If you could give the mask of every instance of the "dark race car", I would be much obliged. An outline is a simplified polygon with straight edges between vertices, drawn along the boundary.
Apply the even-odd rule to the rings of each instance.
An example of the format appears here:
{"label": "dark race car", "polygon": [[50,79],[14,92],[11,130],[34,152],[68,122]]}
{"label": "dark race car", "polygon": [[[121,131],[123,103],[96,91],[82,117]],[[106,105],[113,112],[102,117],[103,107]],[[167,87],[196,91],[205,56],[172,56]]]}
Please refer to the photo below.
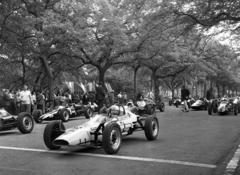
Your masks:
{"label": "dark race car", "polygon": [[177,107],[178,108],[181,104],[181,99],[179,97],[175,97],[173,101],[173,105]]}
{"label": "dark race car", "polygon": [[205,98],[199,98],[201,99],[197,100],[192,104],[191,103],[191,108],[197,110],[199,110],[204,109],[202,110],[207,110],[208,106],[208,102],[209,103],[207,99]]}
{"label": "dark race car", "polygon": [[237,115],[238,113],[238,98],[234,99],[223,98],[220,100],[213,100],[209,103],[208,108],[208,114],[211,115],[213,111],[214,112],[215,112],[219,114],[225,114],[234,113],[234,115]]}
{"label": "dark race car", "polygon": [[30,133],[33,129],[34,125],[34,122],[32,116],[28,113],[25,112],[21,113],[17,116],[12,115],[7,112],[6,110],[2,109],[0,109],[0,131],[12,130],[13,129],[18,128],[19,131],[24,134]]}
{"label": "dark race car", "polygon": [[92,116],[95,109],[93,108],[96,108],[92,105],[71,104],[71,105],[62,106],[58,106],[54,109],[50,109],[47,113],[43,114],[42,110],[35,110],[33,113],[34,121],[37,123],[42,123],[43,120],[50,119],[58,119],[60,118],[63,122],[67,122],[68,121],[70,117],[72,117],[83,114],[88,119]]}
{"label": "dark race car", "polygon": [[131,111],[136,114],[141,116],[144,115],[153,115],[155,112],[156,105],[154,101],[150,99],[146,98],[145,99],[141,101],[137,101],[135,105],[134,104],[133,102],[129,102],[127,106],[131,107]]}

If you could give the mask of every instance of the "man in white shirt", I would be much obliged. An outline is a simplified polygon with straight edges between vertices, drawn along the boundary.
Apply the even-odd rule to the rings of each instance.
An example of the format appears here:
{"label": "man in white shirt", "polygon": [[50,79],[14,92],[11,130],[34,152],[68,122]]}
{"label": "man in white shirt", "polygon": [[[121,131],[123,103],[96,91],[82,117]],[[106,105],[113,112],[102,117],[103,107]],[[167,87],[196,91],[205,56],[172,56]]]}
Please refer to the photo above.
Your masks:
{"label": "man in white shirt", "polygon": [[23,91],[20,92],[21,106],[21,112],[26,112],[31,113],[31,104],[33,104],[31,93],[29,90],[26,89],[28,89],[26,85],[24,85]]}

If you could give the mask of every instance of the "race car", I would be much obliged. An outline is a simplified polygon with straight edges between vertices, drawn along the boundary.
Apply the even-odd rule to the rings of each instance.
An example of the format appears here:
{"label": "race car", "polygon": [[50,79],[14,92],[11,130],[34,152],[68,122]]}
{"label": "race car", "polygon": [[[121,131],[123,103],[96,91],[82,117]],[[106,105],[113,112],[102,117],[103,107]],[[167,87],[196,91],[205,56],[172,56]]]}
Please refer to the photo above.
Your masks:
{"label": "race car", "polygon": [[28,113],[25,112],[21,113],[17,116],[9,114],[5,109],[0,109],[0,131],[12,130],[13,129],[18,128],[18,129],[21,133],[26,134],[32,132],[32,131],[34,127],[34,122],[32,116]]}
{"label": "race car", "polygon": [[160,112],[164,112],[165,108],[165,103],[161,101],[158,101],[156,106],[157,108],[157,110],[158,108]]}
{"label": "race car", "polygon": [[137,101],[135,106],[134,104],[133,106],[133,102],[128,104],[128,106],[130,106],[129,104],[131,104],[132,108],[131,106],[131,111],[136,114],[141,116],[144,115],[153,115],[155,112],[156,105],[154,101],[148,98],[143,99],[145,100]]}
{"label": "race car", "polygon": [[66,129],[61,120],[49,122],[45,128],[44,133],[44,142],[47,148],[51,150],[59,149],[63,146],[86,146],[98,148],[102,146],[107,154],[116,154],[119,150],[121,146],[122,142],[122,137],[130,135],[137,131],[144,131],[145,135],[148,140],[153,140],[157,139],[159,131],[159,123],[157,117],[153,115],[146,117],[142,117],[133,113],[127,108],[123,106],[119,105],[112,105],[108,110],[107,114],[98,114],[94,116],[87,122],[78,126],[72,128]]}
{"label": "race car", "polygon": [[234,115],[237,115],[238,113],[238,98],[233,99],[223,98],[219,101],[217,100],[213,100],[209,103],[208,108],[208,114],[211,115],[213,111],[214,112],[215,112],[219,114],[223,114],[234,113]]}
{"label": "race car", "polygon": [[191,108],[197,110],[201,110],[202,109],[207,110],[208,106],[208,100],[205,98],[200,98],[200,99],[195,101],[194,103],[190,105]]}
{"label": "race car", "polygon": [[177,107],[178,108],[181,104],[181,99],[179,97],[175,97],[173,103],[173,105]]}
{"label": "race car", "polygon": [[33,113],[34,121],[37,123],[42,123],[43,120],[56,118],[60,118],[63,122],[67,122],[69,119],[71,117],[82,114],[83,113],[88,120],[92,116],[96,106],[92,105],[71,104],[71,105],[62,106],[58,106],[54,109],[44,114],[43,115],[42,110],[35,110]]}

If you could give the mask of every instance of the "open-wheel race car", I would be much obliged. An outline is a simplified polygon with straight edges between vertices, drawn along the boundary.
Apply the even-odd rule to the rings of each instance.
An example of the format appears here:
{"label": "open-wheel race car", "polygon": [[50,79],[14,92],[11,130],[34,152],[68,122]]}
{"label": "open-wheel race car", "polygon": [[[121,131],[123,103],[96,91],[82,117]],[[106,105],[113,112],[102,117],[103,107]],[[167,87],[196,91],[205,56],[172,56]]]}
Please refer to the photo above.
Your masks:
{"label": "open-wheel race car", "polygon": [[208,106],[208,114],[211,115],[212,115],[212,113],[224,114],[233,113],[235,114],[233,115],[237,115],[238,113],[238,98],[234,99],[223,98],[220,100],[216,100],[218,99],[211,100]]}
{"label": "open-wheel race car", "polygon": [[175,97],[173,101],[173,105],[177,107],[178,108],[181,104],[181,99],[179,97]]}
{"label": "open-wheel race car", "polygon": [[128,105],[131,109],[131,113],[132,111],[133,113],[141,116],[146,115],[153,115],[155,112],[156,105],[154,101],[150,99],[146,98],[143,100],[139,101],[138,100],[134,106],[133,102],[128,102],[127,106]]}
{"label": "open-wheel race car", "polygon": [[197,110],[201,110],[202,109],[207,110],[208,108],[208,103],[209,103],[207,99],[205,98],[201,98],[197,100],[189,106],[192,107],[190,108]]}
{"label": "open-wheel race car", "polygon": [[159,125],[157,117],[155,115],[151,115],[146,117],[142,117],[133,113],[127,108],[123,106],[119,105],[113,105],[107,110],[107,114],[98,114],[94,116],[87,122],[78,126],[72,128],[66,129],[61,121],[61,120],[49,122],[45,128],[44,133],[44,142],[47,147],[52,150],[58,149],[62,146],[87,146],[99,148],[99,147],[103,147],[106,153],[110,154],[114,154],[118,152],[121,146],[122,142],[122,137],[130,135],[137,131],[144,131],[145,135],[148,140],[154,140],[157,138],[159,131]]}
{"label": "open-wheel race car", "polygon": [[70,117],[72,117],[83,114],[88,119],[92,116],[95,109],[96,108],[92,105],[71,104],[71,105],[62,106],[58,106],[54,109],[53,110],[49,110],[47,113],[43,114],[42,110],[35,110],[33,113],[34,121],[37,123],[42,123],[43,120],[50,119],[55,119],[60,118],[63,122],[67,122],[68,121]]}
{"label": "open-wheel race car", "polygon": [[25,112],[21,113],[17,116],[9,114],[5,109],[0,109],[0,131],[12,130],[13,129],[18,128],[18,129],[21,133],[26,134],[32,132],[32,131],[34,127],[34,122],[32,117],[29,113]]}

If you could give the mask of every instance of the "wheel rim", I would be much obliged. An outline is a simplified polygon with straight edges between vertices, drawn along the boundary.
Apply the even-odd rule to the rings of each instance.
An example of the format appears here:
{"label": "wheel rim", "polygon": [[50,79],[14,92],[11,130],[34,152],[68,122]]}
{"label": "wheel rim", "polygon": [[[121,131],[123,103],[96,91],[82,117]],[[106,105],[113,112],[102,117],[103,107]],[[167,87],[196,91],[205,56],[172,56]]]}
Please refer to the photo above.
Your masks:
{"label": "wheel rim", "polygon": [[156,120],[153,120],[152,122],[152,126],[153,136],[156,136],[158,133],[158,124]]}
{"label": "wheel rim", "polygon": [[110,136],[110,142],[111,146],[113,149],[117,149],[120,145],[121,140],[120,137],[120,133],[118,129],[114,128],[111,133]]}
{"label": "wheel rim", "polygon": [[30,116],[25,116],[23,120],[23,125],[26,130],[31,130],[32,126],[33,125],[32,120]]}
{"label": "wheel rim", "polygon": [[63,117],[66,119],[64,120],[68,120],[69,119],[69,115],[68,111],[64,111],[63,113]]}
{"label": "wheel rim", "polygon": [[87,109],[89,110],[87,111],[89,116],[91,117],[92,115],[92,110],[91,109]]}

